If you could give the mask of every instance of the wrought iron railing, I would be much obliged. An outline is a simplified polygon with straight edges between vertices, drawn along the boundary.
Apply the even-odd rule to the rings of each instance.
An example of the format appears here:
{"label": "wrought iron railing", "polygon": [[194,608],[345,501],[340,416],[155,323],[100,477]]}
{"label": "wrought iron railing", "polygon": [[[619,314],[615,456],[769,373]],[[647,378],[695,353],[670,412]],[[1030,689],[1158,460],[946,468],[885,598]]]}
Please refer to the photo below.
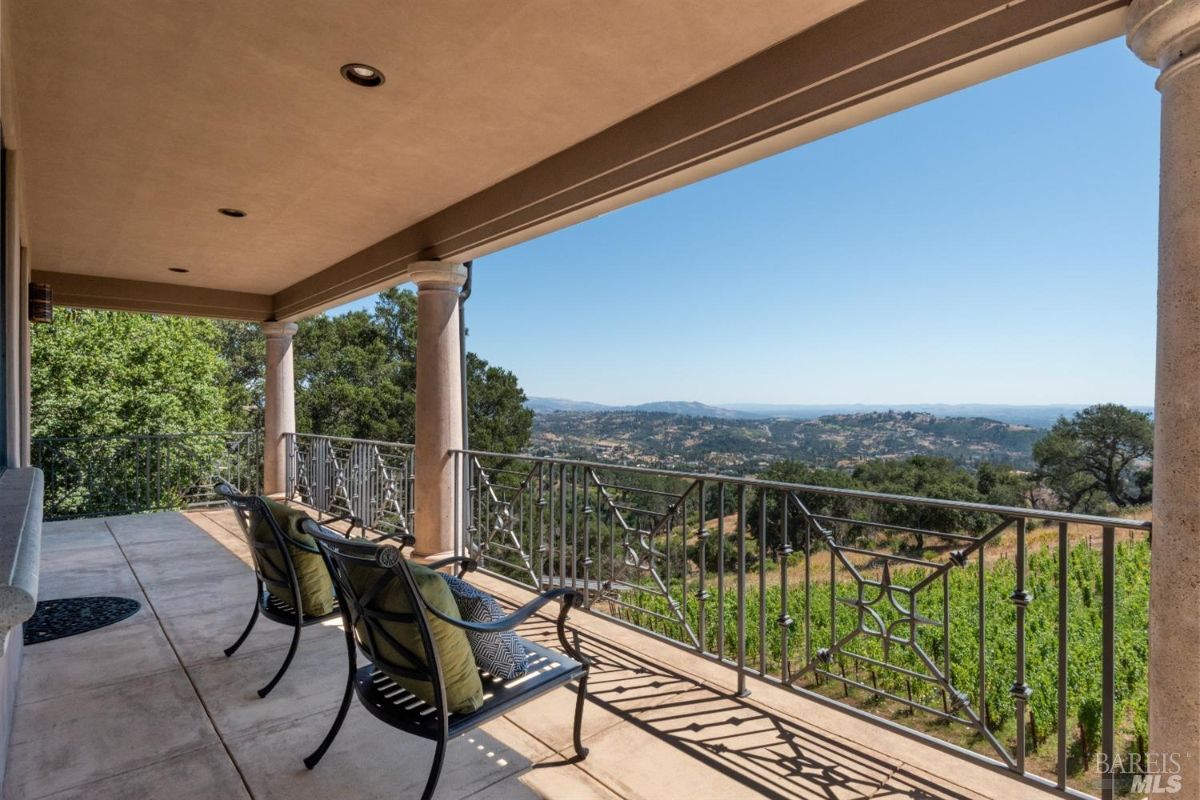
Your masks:
{"label": "wrought iron railing", "polygon": [[1125,751],[1145,750],[1149,522],[918,498],[503,454],[458,451],[461,545],[491,574],[535,590],[562,585],[581,590],[588,610],[733,667],[740,692],[754,675],[1049,788],[1076,796],[1089,792],[1109,797],[1123,790],[1095,768]]}
{"label": "wrought iron railing", "polygon": [[245,491],[258,491],[261,484],[262,438],[259,432],[232,432],[35,438],[30,445],[33,465],[42,469],[45,477],[44,519],[52,520],[121,514],[199,506],[221,501],[212,489],[216,480],[225,480]]}
{"label": "wrought iron railing", "polygon": [[413,446],[409,445],[369,440],[306,434],[293,434],[288,437],[287,482],[287,498],[327,513],[351,514],[361,519],[367,527],[385,533],[408,533],[411,529],[413,508],[412,461]]}

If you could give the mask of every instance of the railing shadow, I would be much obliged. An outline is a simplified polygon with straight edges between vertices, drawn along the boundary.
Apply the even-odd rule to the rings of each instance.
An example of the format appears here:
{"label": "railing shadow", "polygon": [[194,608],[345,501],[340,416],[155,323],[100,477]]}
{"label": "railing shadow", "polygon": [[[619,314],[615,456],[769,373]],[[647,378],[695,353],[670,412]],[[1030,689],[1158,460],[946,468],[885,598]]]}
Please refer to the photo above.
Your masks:
{"label": "railing shadow", "polygon": [[[638,729],[767,798],[789,800],[796,798],[943,798],[947,800],[967,800],[968,796],[877,752],[766,709],[679,672],[663,662],[581,630],[582,649],[595,660],[589,686],[589,701]],[[540,621],[522,629],[522,635],[536,641],[553,639],[553,625]],[[555,761],[533,767],[557,765]]]}

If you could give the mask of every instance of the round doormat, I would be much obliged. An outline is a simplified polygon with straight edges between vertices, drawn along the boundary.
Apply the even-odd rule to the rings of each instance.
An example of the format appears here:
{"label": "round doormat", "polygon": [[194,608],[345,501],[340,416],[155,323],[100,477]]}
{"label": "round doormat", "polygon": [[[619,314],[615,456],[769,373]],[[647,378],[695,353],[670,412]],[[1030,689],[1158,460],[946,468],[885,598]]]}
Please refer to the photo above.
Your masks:
{"label": "round doormat", "polygon": [[58,599],[38,602],[34,615],[25,623],[23,640],[25,645],[48,641],[89,631],[119,622],[135,614],[141,606],[137,601],[125,598],[104,596],[82,597]]}

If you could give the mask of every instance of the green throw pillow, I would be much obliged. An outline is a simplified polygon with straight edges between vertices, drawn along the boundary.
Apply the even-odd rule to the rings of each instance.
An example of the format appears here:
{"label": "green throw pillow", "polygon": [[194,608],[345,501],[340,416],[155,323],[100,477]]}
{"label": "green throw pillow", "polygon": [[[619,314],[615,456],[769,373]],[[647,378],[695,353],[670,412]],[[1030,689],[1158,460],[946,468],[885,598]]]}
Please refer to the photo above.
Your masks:
{"label": "green throw pillow", "polygon": [[[431,615],[426,614],[441,664],[448,706],[453,713],[468,713],[478,710],[483,704],[482,685],[468,638],[465,631]],[[457,604],[446,582],[440,574],[421,565],[408,562],[415,581],[426,603],[452,619],[460,619]],[[412,613],[401,578],[397,576],[370,603],[369,610],[397,613]],[[424,648],[418,627],[414,624],[379,620],[380,626],[405,647],[421,658],[424,667]],[[348,568],[347,572],[357,596],[361,597],[383,575],[384,567],[362,565]],[[380,666],[381,670],[397,683],[428,703],[433,704],[432,683],[389,673]],[[399,650],[381,637],[376,637],[380,656],[402,666],[414,666]],[[365,637],[364,622],[356,623],[356,634],[361,642]]]}
{"label": "green throw pillow", "polygon": [[[334,611],[334,599],[332,582],[325,564],[312,537],[302,531],[299,524],[309,516],[302,510],[290,507],[269,499],[263,498],[274,519],[284,533],[287,547],[298,581],[303,612],[307,616],[322,616]],[[286,566],[277,549],[273,548],[268,550],[255,550],[256,558],[267,560],[274,569],[263,571],[271,575],[286,575]],[[275,540],[269,525],[264,519],[255,527],[253,535],[257,541],[274,544]],[[268,591],[280,601],[296,607],[290,588],[268,586]]]}

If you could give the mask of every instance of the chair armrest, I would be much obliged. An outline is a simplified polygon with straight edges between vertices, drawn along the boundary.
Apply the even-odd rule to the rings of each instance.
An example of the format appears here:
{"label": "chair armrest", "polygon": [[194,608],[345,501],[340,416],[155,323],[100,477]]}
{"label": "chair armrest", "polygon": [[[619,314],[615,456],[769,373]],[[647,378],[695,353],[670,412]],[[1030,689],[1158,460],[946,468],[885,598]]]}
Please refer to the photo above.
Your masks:
{"label": "chair armrest", "polygon": [[560,625],[565,619],[567,610],[578,602],[581,596],[576,590],[565,588],[557,588],[546,592],[502,619],[487,623],[476,623],[450,617],[422,601],[426,610],[434,616],[450,624],[463,629],[483,633],[493,633],[511,630],[526,620],[552,600],[563,598],[569,600],[564,605],[564,611],[559,615]]}
{"label": "chair armrest", "polygon": [[387,534],[374,531],[379,535],[372,541],[379,542],[388,542],[395,541],[400,548],[415,546],[416,542],[415,536],[410,533],[393,533]]}
{"label": "chair armrest", "polygon": [[346,538],[350,538],[350,534],[356,526],[365,529],[362,519],[355,516],[348,512],[343,514],[333,515],[317,520],[318,525],[327,526],[331,523],[346,521],[350,521],[350,526],[345,532],[341,532]]}
{"label": "chair armrest", "polygon": [[475,571],[479,564],[472,558],[464,556],[451,556],[437,561],[426,564],[423,566],[435,571],[445,567],[461,563],[461,567],[458,574],[459,577],[469,572]]}

